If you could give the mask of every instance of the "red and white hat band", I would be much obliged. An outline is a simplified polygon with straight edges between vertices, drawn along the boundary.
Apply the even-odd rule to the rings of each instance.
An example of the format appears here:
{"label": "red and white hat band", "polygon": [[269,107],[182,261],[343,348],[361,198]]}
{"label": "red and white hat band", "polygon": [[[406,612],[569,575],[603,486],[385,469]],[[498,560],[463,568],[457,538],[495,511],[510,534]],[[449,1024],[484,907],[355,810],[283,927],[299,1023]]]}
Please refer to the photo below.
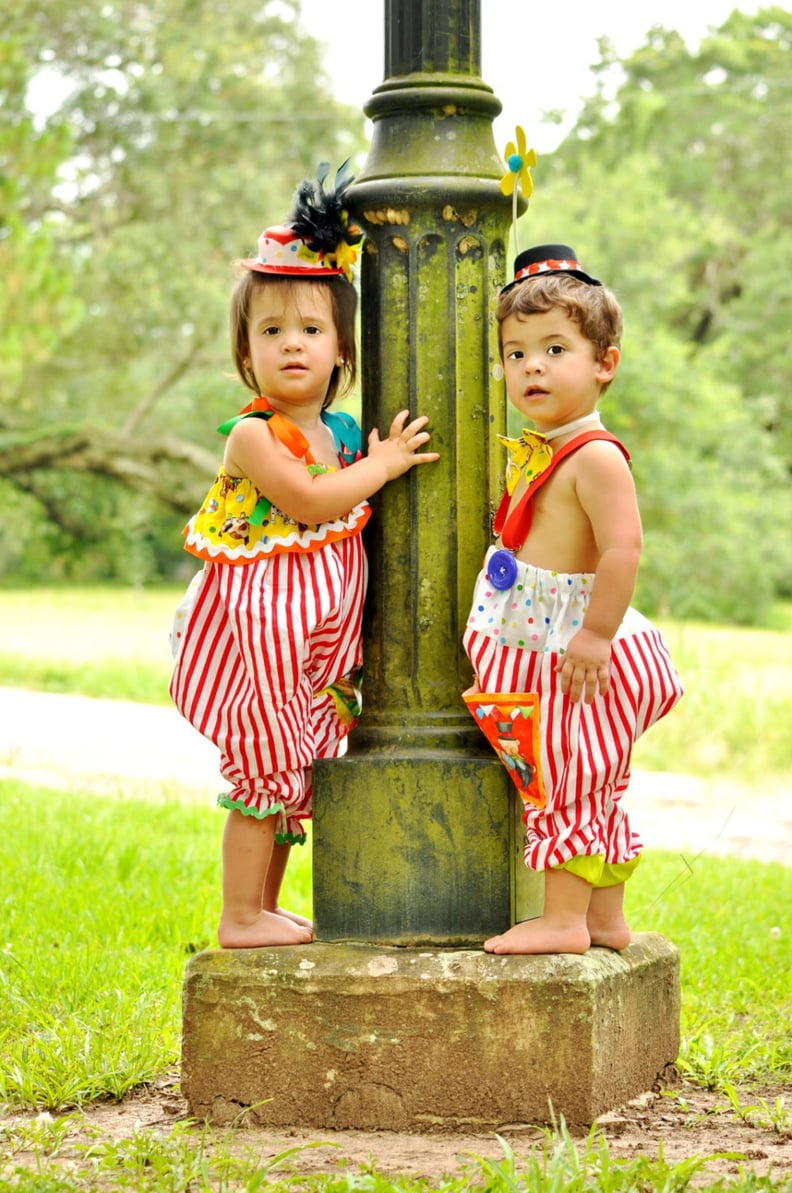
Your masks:
{"label": "red and white hat band", "polygon": [[572,259],[548,260],[533,262],[518,270],[515,274],[514,281],[519,281],[527,277],[547,272],[577,270],[583,272],[582,265],[577,261]]}
{"label": "red and white hat band", "polygon": [[258,267],[269,273],[322,275],[322,273],[331,274],[340,274],[342,270],[324,263],[323,254],[316,253],[309,249],[303,240],[289,227],[280,226],[264,229],[258,241],[258,254],[256,262],[248,262],[250,268]]}

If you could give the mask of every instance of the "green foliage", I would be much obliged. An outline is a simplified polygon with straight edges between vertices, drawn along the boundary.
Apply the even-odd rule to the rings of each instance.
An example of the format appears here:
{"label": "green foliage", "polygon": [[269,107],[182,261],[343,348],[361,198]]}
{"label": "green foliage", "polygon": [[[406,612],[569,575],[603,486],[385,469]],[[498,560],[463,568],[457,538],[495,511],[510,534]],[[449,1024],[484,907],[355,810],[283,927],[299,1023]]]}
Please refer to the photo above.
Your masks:
{"label": "green foliage", "polygon": [[[45,1171],[33,1173],[21,1165],[10,1167],[18,1193],[63,1193],[78,1187],[86,1193],[173,1193],[188,1189],[197,1193],[231,1190],[240,1193],[274,1190],[280,1193],[427,1193],[526,1193],[649,1193],[681,1193],[688,1188],[716,1193],[765,1193],[788,1188],[788,1183],[745,1171],[725,1181],[709,1172],[711,1160],[732,1160],[735,1173],[746,1158],[739,1153],[717,1153],[671,1162],[660,1149],[657,1156],[641,1155],[629,1160],[611,1158],[606,1140],[594,1129],[582,1142],[574,1138],[564,1122],[545,1132],[541,1143],[525,1157],[517,1155],[505,1139],[497,1137],[504,1154],[499,1162],[471,1155],[461,1174],[434,1182],[415,1176],[388,1177],[372,1162],[358,1169],[318,1175],[300,1171],[299,1154],[314,1147],[335,1147],[322,1141],[293,1148],[265,1160],[251,1148],[243,1149],[229,1131],[221,1135],[188,1122],[166,1131],[136,1131],[130,1139],[70,1146],[68,1135],[80,1126],[73,1116],[58,1119],[36,1131],[15,1130],[9,1141],[12,1149],[35,1151]],[[49,1139],[54,1139],[53,1163],[47,1166]]]}
{"label": "green foliage", "polygon": [[[287,216],[297,182],[325,159],[340,162],[362,146],[363,115],[332,102],[318,43],[300,26],[297,0],[251,7],[238,0],[211,9],[183,0],[62,5],[56,20],[34,0],[23,0],[8,16],[0,58],[0,95],[5,99],[0,134],[0,256],[5,289],[0,305],[0,458],[7,489],[23,494],[45,529],[34,539],[5,526],[0,541],[3,569],[59,575],[70,569],[83,579],[135,574],[139,581],[179,565],[179,520],[165,550],[162,509],[182,510],[202,497],[194,478],[210,471],[192,445],[214,441],[213,428],[237,402],[226,340],[226,309],[235,259],[250,253],[262,228]],[[131,537],[137,549],[131,560],[126,549]]]}
{"label": "green foliage", "polygon": [[5,28],[0,48],[0,271],[4,283],[0,295],[0,408],[12,396],[31,410],[35,407],[24,394],[22,385],[29,366],[45,366],[63,333],[74,327],[82,313],[81,303],[75,294],[71,271],[59,253],[56,223],[44,215],[59,169],[73,149],[69,127],[61,121],[39,129],[25,103],[30,67],[27,44],[21,36],[7,36]]}
{"label": "green foliage", "polygon": [[563,1120],[554,1129],[545,1131],[542,1145],[531,1152],[527,1160],[520,1162],[508,1142],[498,1137],[505,1156],[500,1162],[479,1159],[487,1193],[590,1193],[632,1193],[636,1189],[683,1190],[694,1182],[700,1188],[709,1160],[723,1156],[694,1156],[675,1164],[667,1162],[661,1150],[657,1157],[642,1156],[631,1162],[615,1161],[610,1157],[606,1142],[594,1128],[581,1143],[574,1139]]}
{"label": "green foliage", "polygon": [[783,1095],[777,1096],[771,1105],[761,1097],[746,1103],[743,1099],[739,1090],[729,1083],[724,1083],[722,1087],[730,1110],[747,1123],[771,1130],[782,1136],[789,1132],[792,1120]]}
{"label": "green foliage", "polygon": [[[0,1141],[7,1157],[6,1170],[19,1193],[65,1193],[76,1188],[104,1193],[138,1193],[145,1189],[157,1193],[172,1193],[183,1190],[235,1190],[251,1192],[272,1188],[281,1170],[287,1171],[300,1152],[332,1144],[313,1143],[291,1148],[266,1159],[254,1153],[253,1149],[239,1147],[231,1131],[221,1134],[188,1120],[176,1124],[168,1130],[143,1130],[137,1127],[128,1139],[110,1140],[75,1113],[53,1117],[45,1113],[31,1123],[0,1121]],[[21,1153],[34,1153],[42,1170],[35,1172],[13,1161]],[[3,1171],[0,1167],[0,1188],[4,1188]]]}
{"label": "green foliage", "polygon": [[[296,0],[251,8],[233,0],[216,10],[177,0],[64,6],[53,21],[36,0],[22,0],[9,14],[0,56],[0,253],[5,295],[0,301],[0,498],[18,505],[33,535],[7,523],[0,530],[0,566],[6,576],[171,578],[180,565],[178,522],[203,494],[199,464],[215,449],[213,429],[236,400],[229,370],[224,317],[233,259],[250,251],[262,226],[286,215],[295,183],[325,158],[338,162],[363,150],[362,116],[331,101],[317,43],[299,27]],[[792,270],[792,235],[787,214],[792,168],[786,145],[791,115],[788,76],[792,12],[772,5],[751,16],[736,11],[693,52],[676,33],[658,29],[624,62],[602,41],[597,86],[572,133],[554,154],[541,159],[521,241],[571,240],[585,261],[615,287],[628,314],[623,365],[602,409],[633,451],[646,528],[646,554],[639,595],[648,612],[763,625],[777,596],[792,594],[789,463],[792,456],[788,319]],[[44,82],[52,99],[46,121],[34,109]]]}
{"label": "green foliage", "polygon": [[[753,417],[772,432],[776,452],[788,468],[792,453],[789,412],[790,362],[788,342],[789,266],[792,243],[787,200],[792,179],[792,162],[786,148],[792,105],[788,76],[792,33],[792,11],[780,6],[767,6],[753,16],[736,11],[692,53],[678,34],[658,28],[630,58],[619,62],[608,44],[603,42],[597,92],[588,102],[572,134],[546,164],[554,188],[558,179],[567,187],[579,185],[582,171],[594,163],[611,202],[596,249],[619,238],[625,212],[621,192],[611,186],[612,174],[631,162],[645,161],[648,181],[680,211],[677,233],[671,239],[653,218],[645,224],[642,260],[673,276],[687,298],[661,315],[662,324],[675,328],[694,354],[702,353],[719,381],[738,388]],[[635,259],[627,256],[624,263],[629,273]]]}
{"label": "green foliage", "polygon": [[[650,135],[641,122],[621,127],[635,107],[641,107],[640,82],[627,76],[614,117],[610,107],[591,106],[582,120],[588,139],[578,130],[547,163],[545,180],[537,167],[537,190],[523,222],[522,243],[571,240],[584,262],[614,288],[625,309],[622,364],[601,405],[608,427],[622,436],[631,450],[647,540],[636,602],[648,613],[761,625],[767,621],[774,599],[790,586],[792,551],[785,529],[792,509],[780,422],[790,382],[784,297],[790,285],[782,270],[772,270],[773,242],[782,265],[792,239],[780,229],[766,240],[749,237],[708,189],[691,194],[658,133]],[[726,281],[718,264],[743,241],[761,274],[745,269],[742,248],[739,286],[735,284],[732,259]],[[748,377],[761,378],[762,391],[745,384]],[[778,180],[768,177],[765,184],[772,193]]]}

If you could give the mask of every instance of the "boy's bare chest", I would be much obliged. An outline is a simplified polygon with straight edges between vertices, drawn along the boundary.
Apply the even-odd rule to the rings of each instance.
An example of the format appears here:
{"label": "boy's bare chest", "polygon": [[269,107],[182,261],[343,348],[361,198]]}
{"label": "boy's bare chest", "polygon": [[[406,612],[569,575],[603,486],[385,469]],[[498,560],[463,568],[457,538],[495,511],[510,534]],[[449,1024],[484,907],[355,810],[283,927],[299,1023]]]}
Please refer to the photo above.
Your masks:
{"label": "boy's bare chest", "polygon": [[[533,500],[530,526],[521,547],[516,551],[517,558],[538,567],[572,573],[596,569],[596,549],[590,521],[577,500],[572,475],[560,473],[551,477],[537,492]],[[525,490],[524,482],[519,482],[510,502],[510,512],[516,509]]]}

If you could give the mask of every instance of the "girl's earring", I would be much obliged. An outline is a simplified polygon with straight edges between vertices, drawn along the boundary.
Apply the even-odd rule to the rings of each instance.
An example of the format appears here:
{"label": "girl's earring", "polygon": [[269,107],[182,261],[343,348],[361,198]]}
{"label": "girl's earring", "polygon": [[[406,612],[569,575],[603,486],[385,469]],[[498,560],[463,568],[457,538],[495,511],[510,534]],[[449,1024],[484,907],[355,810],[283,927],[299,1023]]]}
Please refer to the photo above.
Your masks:
{"label": "girl's earring", "polygon": [[338,356],[336,360],[336,366],[339,367],[343,366],[345,364],[345,360],[342,356]]}

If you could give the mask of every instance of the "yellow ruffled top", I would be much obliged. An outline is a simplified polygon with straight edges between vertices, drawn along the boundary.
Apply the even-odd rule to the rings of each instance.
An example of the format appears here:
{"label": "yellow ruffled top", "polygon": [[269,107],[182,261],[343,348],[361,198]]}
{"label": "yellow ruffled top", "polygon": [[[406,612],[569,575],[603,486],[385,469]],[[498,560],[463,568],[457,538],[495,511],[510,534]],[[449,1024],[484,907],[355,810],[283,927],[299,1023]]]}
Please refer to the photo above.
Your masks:
{"label": "yellow ruffled top", "polygon": [[[249,478],[232,477],[221,467],[217,476],[198,512],[190,521],[184,531],[185,550],[205,560],[236,564],[245,564],[266,556],[289,551],[307,552],[318,549],[331,542],[359,533],[370,517],[371,509],[367,502],[360,503],[347,516],[313,526],[297,522],[266,500]],[[337,469],[320,465],[309,465],[312,472],[333,472]],[[260,522],[256,521],[263,505],[268,506]]]}
{"label": "yellow ruffled top", "polygon": [[[360,533],[372,514],[368,502],[361,502],[347,514],[331,521],[313,525],[295,521],[267,499],[249,478],[231,476],[222,466],[201,506],[184,529],[185,549],[201,559],[233,564],[246,564],[278,553],[314,551],[328,544]],[[239,418],[266,417],[273,432],[297,457],[305,460],[305,466],[313,476],[336,472],[337,468],[314,461],[304,437],[291,421],[272,410],[266,397],[262,396],[249,403],[240,414],[222,424],[217,430],[226,435]],[[333,434],[341,461],[348,464],[360,458],[360,430],[349,414],[325,411],[321,417]]]}

